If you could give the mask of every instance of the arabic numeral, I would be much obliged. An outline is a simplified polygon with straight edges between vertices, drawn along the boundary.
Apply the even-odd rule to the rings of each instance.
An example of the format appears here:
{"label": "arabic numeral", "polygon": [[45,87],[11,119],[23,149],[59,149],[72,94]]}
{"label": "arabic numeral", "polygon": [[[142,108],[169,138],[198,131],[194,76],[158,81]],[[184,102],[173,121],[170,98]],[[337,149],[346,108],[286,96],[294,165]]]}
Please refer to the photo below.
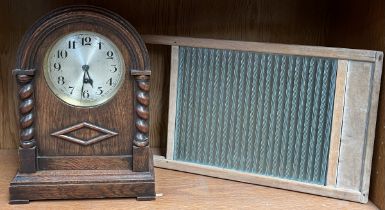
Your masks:
{"label": "arabic numeral", "polygon": [[57,82],[58,84],[63,85],[65,84],[64,77],[63,76],[59,76]]}
{"label": "arabic numeral", "polygon": [[112,86],[112,78],[111,78],[105,83],[108,84],[111,86]]}
{"label": "arabic numeral", "polygon": [[91,37],[83,37],[81,40],[81,42],[82,46],[88,45],[86,46],[91,46]]}
{"label": "arabic numeral", "polygon": [[58,50],[57,53],[57,58],[62,58],[63,59],[67,57],[68,56],[68,52],[65,50]]}
{"label": "arabic numeral", "polygon": [[55,70],[60,71],[61,69],[61,64],[59,63],[54,63],[53,67],[54,67]]}
{"label": "arabic numeral", "polygon": [[111,51],[107,51],[106,56],[107,54],[107,59],[113,59],[113,57],[114,53]]}
{"label": "arabic numeral", "polygon": [[102,95],[104,91],[103,92],[102,87],[98,87],[98,92],[97,93],[98,95]]}
{"label": "arabic numeral", "polygon": [[117,65],[110,65],[114,68],[110,69],[110,72],[115,73],[118,69],[117,70]]}
{"label": "arabic numeral", "polygon": [[68,48],[71,49],[75,49],[76,47],[76,42],[74,41],[70,41],[72,40],[68,41]]}
{"label": "arabic numeral", "polygon": [[71,96],[73,94],[74,88],[75,87],[69,86]]}
{"label": "arabic numeral", "polygon": [[89,91],[88,90],[84,90],[82,94],[83,98],[89,98],[90,96]]}

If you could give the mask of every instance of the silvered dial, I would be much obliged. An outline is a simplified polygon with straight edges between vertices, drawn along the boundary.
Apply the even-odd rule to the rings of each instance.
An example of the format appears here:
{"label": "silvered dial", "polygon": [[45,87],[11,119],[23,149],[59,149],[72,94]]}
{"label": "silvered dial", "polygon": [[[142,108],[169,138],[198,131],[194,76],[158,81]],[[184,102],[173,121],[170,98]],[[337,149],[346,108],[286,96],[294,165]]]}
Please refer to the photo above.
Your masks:
{"label": "silvered dial", "polygon": [[105,103],[115,95],[124,80],[125,70],[124,62],[121,54],[116,45],[107,38],[97,33],[84,31],[74,32],[64,36],[54,43],[47,53],[44,68],[44,74],[48,85],[55,95],[65,102],[72,105],[85,107],[96,106]]}

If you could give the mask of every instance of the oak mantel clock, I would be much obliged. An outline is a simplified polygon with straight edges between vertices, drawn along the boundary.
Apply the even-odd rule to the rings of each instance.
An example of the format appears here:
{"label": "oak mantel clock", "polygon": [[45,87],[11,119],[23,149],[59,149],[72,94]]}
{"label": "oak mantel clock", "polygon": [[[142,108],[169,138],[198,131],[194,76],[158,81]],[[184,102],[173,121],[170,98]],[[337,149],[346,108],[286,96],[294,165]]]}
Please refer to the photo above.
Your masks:
{"label": "oak mantel clock", "polygon": [[56,10],[39,20],[25,35],[18,50],[16,68],[13,72],[18,83],[20,104],[18,108],[20,115],[20,145],[19,149],[20,167],[10,186],[10,203],[27,203],[31,200],[121,197],[135,197],[139,200],[155,200],[155,185],[152,155],[149,149],[148,125],[149,115],[149,57],[144,43],[134,28],[121,17],[104,9],[88,6],[73,6]]}

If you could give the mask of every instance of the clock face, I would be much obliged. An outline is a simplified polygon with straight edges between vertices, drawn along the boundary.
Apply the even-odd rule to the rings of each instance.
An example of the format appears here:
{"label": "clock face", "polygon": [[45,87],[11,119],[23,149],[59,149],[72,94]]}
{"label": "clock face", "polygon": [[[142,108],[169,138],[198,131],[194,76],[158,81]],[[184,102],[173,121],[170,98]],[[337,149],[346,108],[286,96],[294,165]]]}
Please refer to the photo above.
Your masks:
{"label": "clock face", "polygon": [[65,102],[71,105],[83,107],[89,107],[101,105],[111,99],[117,92],[124,81],[125,71],[125,66],[122,55],[116,45],[107,38],[95,32],[83,31],[79,31],[68,34],[60,38],[51,46],[46,55],[44,65],[44,76],[49,87],[55,95]]}

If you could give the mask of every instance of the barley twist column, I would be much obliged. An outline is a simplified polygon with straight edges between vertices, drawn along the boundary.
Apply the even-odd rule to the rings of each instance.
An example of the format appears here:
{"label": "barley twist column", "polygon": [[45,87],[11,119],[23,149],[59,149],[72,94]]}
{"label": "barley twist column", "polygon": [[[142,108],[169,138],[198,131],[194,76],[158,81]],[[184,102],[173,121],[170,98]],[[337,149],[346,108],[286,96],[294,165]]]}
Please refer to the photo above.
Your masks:
{"label": "barley twist column", "polygon": [[33,80],[35,73],[35,69],[27,70],[17,69],[13,71],[19,86],[19,90],[18,95],[20,102],[19,106],[20,122],[20,142],[19,147],[20,165],[19,172],[24,173],[32,173],[36,171],[36,142],[34,138],[34,112],[33,114],[34,102],[33,95],[34,89],[33,84]]}
{"label": "barley twist column", "polygon": [[150,84],[149,82],[151,71],[147,70],[132,70],[131,73],[134,77],[135,81],[135,119],[135,132],[133,142],[133,171],[141,172],[145,171],[149,171],[150,166],[150,162],[152,162],[152,157],[149,146],[149,96]]}
{"label": "barley twist column", "polygon": [[149,131],[149,126],[148,122],[149,116],[149,112],[148,108],[149,104],[149,76],[145,75],[138,75],[140,76],[135,76],[135,78],[138,90],[136,92],[136,97],[137,103],[135,109],[136,115],[136,119],[135,123],[136,131],[134,142],[135,145],[139,147],[143,147],[148,145],[149,143],[148,133]]}

